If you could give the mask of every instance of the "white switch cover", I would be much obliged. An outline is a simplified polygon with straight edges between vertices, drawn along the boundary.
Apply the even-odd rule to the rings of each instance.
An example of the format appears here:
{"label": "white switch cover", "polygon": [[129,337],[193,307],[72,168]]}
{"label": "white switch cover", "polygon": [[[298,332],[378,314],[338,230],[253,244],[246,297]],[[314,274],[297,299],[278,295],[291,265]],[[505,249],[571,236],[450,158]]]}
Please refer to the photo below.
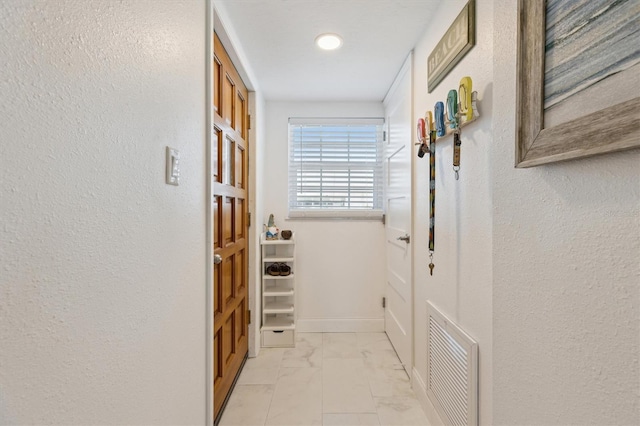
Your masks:
{"label": "white switch cover", "polygon": [[178,150],[166,146],[166,183],[173,185],[179,185],[180,169],[180,155]]}

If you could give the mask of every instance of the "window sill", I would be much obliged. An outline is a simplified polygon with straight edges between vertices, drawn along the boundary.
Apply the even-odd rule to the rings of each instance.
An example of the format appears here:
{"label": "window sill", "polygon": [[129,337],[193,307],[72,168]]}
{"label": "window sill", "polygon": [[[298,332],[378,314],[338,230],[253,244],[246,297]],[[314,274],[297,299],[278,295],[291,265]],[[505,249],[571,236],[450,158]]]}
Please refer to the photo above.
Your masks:
{"label": "window sill", "polygon": [[335,220],[342,221],[382,221],[384,212],[380,211],[355,212],[333,211],[296,211],[294,212],[289,212],[289,216],[284,219],[290,221],[331,221]]}

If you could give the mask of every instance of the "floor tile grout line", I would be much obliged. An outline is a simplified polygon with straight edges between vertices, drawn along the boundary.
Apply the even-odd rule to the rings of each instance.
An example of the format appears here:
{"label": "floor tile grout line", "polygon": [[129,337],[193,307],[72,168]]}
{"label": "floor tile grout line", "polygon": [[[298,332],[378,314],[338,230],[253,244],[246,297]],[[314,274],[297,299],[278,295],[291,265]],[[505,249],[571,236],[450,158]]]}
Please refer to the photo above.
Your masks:
{"label": "floor tile grout line", "polygon": [[[275,382],[269,403],[269,405],[264,421],[263,426],[266,426],[268,421],[272,403],[273,403],[274,396],[276,395],[276,391],[280,380],[280,371],[282,367],[282,357],[278,366],[278,372],[276,378],[276,382]],[[282,356],[284,357],[284,351]]]}
{"label": "floor tile grout line", "polygon": [[[366,374],[368,386],[369,388],[369,392],[374,405],[375,413],[378,418],[378,423],[380,423],[380,417],[378,411],[378,407],[376,403],[376,401],[374,397],[371,383],[371,379],[369,374]],[[363,357],[363,365],[364,363],[364,355]]]}

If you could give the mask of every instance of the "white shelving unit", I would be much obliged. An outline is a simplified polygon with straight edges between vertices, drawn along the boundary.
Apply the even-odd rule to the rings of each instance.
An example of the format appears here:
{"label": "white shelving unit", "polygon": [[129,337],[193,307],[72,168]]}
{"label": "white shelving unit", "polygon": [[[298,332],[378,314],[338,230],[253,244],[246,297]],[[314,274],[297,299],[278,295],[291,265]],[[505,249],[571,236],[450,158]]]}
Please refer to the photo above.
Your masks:
{"label": "white shelving unit", "polygon": [[[276,240],[267,240],[264,232],[261,237],[262,273],[262,324],[261,331],[262,347],[295,347],[295,327],[296,323],[295,300],[295,232],[289,240],[280,239]],[[282,270],[289,271],[288,275],[273,275],[268,273],[269,268],[273,265],[286,265]]]}

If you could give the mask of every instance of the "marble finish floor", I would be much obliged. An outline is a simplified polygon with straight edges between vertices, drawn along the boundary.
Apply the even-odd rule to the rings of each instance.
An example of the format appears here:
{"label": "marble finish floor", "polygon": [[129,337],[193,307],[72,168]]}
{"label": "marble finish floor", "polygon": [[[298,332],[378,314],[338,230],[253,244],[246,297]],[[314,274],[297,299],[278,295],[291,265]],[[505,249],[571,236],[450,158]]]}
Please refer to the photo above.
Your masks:
{"label": "marble finish floor", "polygon": [[248,359],[223,414],[219,426],[423,426],[428,425],[426,417],[410,386],[409,379],[385,333],[297,333],[296,348],[262,348],[258,357]]}

